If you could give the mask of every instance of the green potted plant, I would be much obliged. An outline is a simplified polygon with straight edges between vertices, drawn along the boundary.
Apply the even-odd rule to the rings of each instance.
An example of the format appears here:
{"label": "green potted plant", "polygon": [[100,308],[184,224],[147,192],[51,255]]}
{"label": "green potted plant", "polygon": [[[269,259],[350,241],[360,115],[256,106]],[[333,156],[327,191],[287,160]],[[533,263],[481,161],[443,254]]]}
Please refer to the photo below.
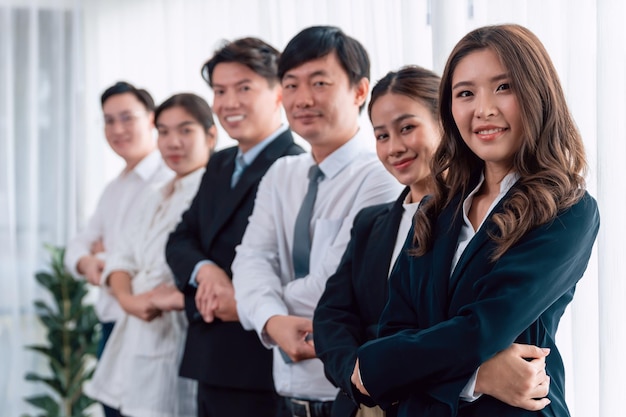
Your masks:
{"label": "green potted plant", "polygon": [[35,312],[47,331],[47,345],[31,345],[26,347],[46,356],[51,374],[47,377],[29,371],[25,376],[26,380],[46,384],[48,393],[29,397],[24,400],[45,412],[37,417],[87,417],[86,410],[95,402],[85,395],[82,389],[83,385],[93,374],[98,338],[97,328],[98,322],[93,306],[84,304],[83,301],[88,292],[87,283],[76,279],[64,269],[63,258],[65,252],[64,248],[45,245],[51,256],[51,270],[36,273],[37,282],[51,295],[51,304],[41,300],[34,301]]}

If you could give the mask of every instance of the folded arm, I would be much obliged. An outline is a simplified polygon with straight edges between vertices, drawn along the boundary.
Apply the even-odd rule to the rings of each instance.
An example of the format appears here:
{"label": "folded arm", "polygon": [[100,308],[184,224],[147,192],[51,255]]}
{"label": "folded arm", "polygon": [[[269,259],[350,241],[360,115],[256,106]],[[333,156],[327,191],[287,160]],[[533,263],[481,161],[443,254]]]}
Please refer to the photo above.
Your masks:
{"label": "folded arm", "polygon": [[[425,388],[459,378],[466,378],[482,363],[507,347],[546,310],[562,297],[570,295],[574,286],[585,270],[599,225],[597,206],[591,198],[586,198],[551,222],[532,231],[502,257],[488,274],[477,278],[473,286],[475,298],[473,302],[460,308],[451,318],[420,329],[415,296],[419,283],[419,260],[412,267],[406,255],[400,257],[405,273],[392,276],[390,284],[390,300],[381,319],[381,338],[362,347],[359,352],[361,375],[365,386],[377,401],[396,401],[398,393],[405,392],[411,387]],[[385,376],[391,374],[397,376],[391,380]]]}

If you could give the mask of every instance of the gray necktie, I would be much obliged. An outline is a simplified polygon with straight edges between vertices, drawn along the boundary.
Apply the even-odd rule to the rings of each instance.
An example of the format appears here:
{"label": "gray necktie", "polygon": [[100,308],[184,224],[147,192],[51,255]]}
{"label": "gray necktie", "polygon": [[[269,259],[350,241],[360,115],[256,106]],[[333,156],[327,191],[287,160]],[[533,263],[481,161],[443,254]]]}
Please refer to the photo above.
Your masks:
{"label": "gray necktie", "polygon": [[239,180],[242,174],[246,167],[246,164],[243,158],[243,154],[238,154],[235,159],[235,165],[233,173],[231,179],[231,188],[234,188]]}
{"label": "gray necktie", "polygon": [[313,165],[308,172],[309,184],[308,189],[297,216],[294,230],[294,234],[293,253],[292,251],[295,278],[300,278],[309,274],[309,263],[311,248],[311,219],[319,182],[323,179],[324,175],[317,165]]}
{"label": "gray necktie", "polygon": [[[294,240],[292,253],[295,275],[296,280],[309,274],[309,263],[311,247],[311,238],[310,234],[312,214],[317,192],[319,182],[323,179],[324,174],[316,164],[310,167],[308,175],[309,181],[308,189],[296,218],[294,230]],[[290,364],[293,360],[279,347],[279,351],[285,363]]]}

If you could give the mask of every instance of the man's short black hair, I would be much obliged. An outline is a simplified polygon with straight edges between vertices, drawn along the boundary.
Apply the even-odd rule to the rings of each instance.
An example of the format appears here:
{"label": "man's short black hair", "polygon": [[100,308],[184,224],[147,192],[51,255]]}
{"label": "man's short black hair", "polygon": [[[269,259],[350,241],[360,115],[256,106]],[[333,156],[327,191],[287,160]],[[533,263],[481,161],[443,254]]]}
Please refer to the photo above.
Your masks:
{"label": "man's short black hair", "polygon": [[278,76],[281,80],[288,71],[309,61],[323,57],[335,51],[341,65],[347,73],[351,85],[356,85],[364,78],[370,79],[370,60],[367,52],[360,42],[344,33],[340,28],[332,26],[313,26],[303,30],[290,40],[281,55],[278,65]]}
{"label": "man's short black hair", "polygon": [[151,95],[144,89],[138,89],[131,84],[127,82],[123,81],[118,81],[117,83],[110,87],[105,90],[101,97],[101,105],[103,106],[107,99],[112,96],[120,94],[129,93],[133,94],[145,107],[147,111],[154,111],[155,107],[154,101]]}
{"label": "man's short black hair", "polygon": [[220,63],[227,63],[232,62],[241,64],[249,68],[257,74],[265,78],[270,86],[274,86],[279,80],[277,73],[277,64],[280,54],[275,48],[260,39],[252,37],[246,37],[230,42],[226,41],[202,67],[201,72],[203,78],[213,89],[213,72],[216,66]]}

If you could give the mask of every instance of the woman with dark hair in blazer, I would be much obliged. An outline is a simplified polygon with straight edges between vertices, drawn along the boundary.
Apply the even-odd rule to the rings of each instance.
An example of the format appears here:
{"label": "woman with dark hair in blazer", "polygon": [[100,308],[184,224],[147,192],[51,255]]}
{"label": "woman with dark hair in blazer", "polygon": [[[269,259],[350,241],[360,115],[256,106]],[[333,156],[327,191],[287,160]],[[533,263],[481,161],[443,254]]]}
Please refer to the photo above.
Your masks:
{"label": "woman with dark hair in blazer", "polygon": [[[363,209],[355,219],[350,242],[338,270],[327,282],[326,289],[316,309],[314,320],[314,334],[316,353],[324,363],[326,374],[333,383],[341,388],[333,409],[333,417],[382,415],[383,411],[376,407],[372,399],[359,393],[350,380],[356,359],[357,348],[376,337],[378,320],[387,299],[387,279],[409,231],[413,217],[423,197],[434,190],[430,173],[431,158],[439,142],[441,134],[437,113],[440,78],[431,71],[415,66],[409,66],[387,74],[373,89],[368,111],[373,125],[377,152],[380,160],[391,174],[406,187],[396,202]],[[547,405],[547,400],[533,398],[545,396],[548,382],[543,370],[546,352],[534,346],[514,345],[482,366],[478,383],[482,392],[497,396],[506,402],[531,409],[537,409]],[[460,398],[470,401],[474,399],[474,378]]]}
{"label": "woman with dark hair in blazer", "polygon": [[[583,143],[570,114],[554,67],[542,43],[528,30],[515,24],[479,28],[469,33],[456,45],[444,69],[440,91],[440,115],[444,136],[433,158],[434,186],[432,196],[416,214],[413,235],[399,257],[390,280],[389,301],[382,313],[379,338],[360,347],[352,381],[362,393],[368,393],[377,403],[385,405],[399,401],[398,416],[569,416],[564,396],[564,366],[554,342],[560,317],[573,297],[575,286],[585,271],[599,227],[599,214],[595,200],[586,192],[583,174],[586,168]],[[545,370],[550,378],[549,405],[540,411],[528,411],[505,404],[488,394],[469,404],[458,400],[460,392],[480,364],[515,341],[550,348]]]}

